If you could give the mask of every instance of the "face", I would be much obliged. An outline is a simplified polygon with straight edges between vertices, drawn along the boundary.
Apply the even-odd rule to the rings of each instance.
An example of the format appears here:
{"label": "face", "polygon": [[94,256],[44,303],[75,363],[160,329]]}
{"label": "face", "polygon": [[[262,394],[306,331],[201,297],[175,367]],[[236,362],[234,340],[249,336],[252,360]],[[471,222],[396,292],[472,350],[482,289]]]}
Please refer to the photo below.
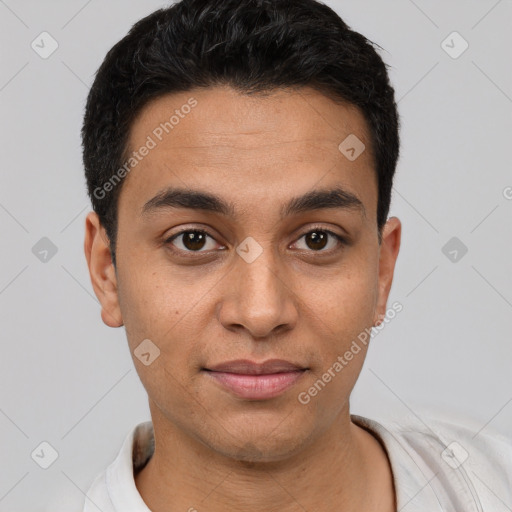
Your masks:
{"label": "face", "polygon": [[[379,246],[376,218],[377,182],[367,126],[361,113],[354,106],[343,106],[310,89],[246,96],[224,86],[164,96],[145,107],[133,124],[128,147],[140,156],[124,180],[118,204],[117,269],[113,269],[104,231],[93,212],[87,218],[85,248],[94,288],[102,306],[102,319],[110,326],[124,325],[136,369],[148,394],[155,428],[181,431],[221,454],[242,459],[278,460],[304,449],[336,425],[348,427],[349,397],[365,360],[366,345],[337,371],[333,369],[359,335],[384,315],[400,241],[400,222],[395,218],[388,220]],[[350,134],[366,145],[361,155],[340,151],[338,147]],[[325,385],[316,386],[317,392],[307,393],[320,379]],[[259,366],[270,360],[282,361]]]}

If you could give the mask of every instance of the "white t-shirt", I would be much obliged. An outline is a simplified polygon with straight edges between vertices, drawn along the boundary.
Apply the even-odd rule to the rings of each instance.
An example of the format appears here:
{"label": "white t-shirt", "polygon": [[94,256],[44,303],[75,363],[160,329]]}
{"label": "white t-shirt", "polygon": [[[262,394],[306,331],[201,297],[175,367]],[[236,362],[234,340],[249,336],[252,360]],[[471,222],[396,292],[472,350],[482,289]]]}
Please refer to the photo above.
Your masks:
{"label": "white t-shirt", "polygon": [[[481,432],[475,435],[474,431],[463,425],[429,419],[429,426],[418,423],[413,427],[388,420],[379,422],[357,415],[351,415],[352,421],[378,438],[384,446],[390,460],[397,497],[397,511],[405,512],[510,512],[512,508],[512,440],[495,433],[491,435]],[[133,470],[144,467],[154,451],[154,443],[152,421],[138,424],[127,436],[117,457],[107,469],[97,476],[86,495],[83,512],[151,512],[136,489]]]}

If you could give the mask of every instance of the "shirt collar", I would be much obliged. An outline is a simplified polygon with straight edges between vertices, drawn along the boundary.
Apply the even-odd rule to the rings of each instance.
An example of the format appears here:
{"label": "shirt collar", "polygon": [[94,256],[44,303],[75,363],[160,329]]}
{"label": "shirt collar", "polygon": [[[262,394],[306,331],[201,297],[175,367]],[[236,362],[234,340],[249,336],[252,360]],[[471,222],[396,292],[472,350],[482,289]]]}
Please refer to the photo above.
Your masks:
{"label": "shirt collar", "polygon": [[[386,426],[382,423],[357,415],[351,415],[352,422],[368,431],[381,443],[387,454],[393,475],[397,501],[398,512],[453,511],[481,512],[481,508],[470,489],[470,484],[463,468],[454,471],[441,458],[441,452],[447,443],[432,433],[404,429],[398,424]],[[116,460],[106,469],[106,485],[115,511],[130,512],[151,512],[143,500],[135,485],[134,475],[146,465],[154,451],[154,435],[152,421],[147,421],[137,425],[125,439]]]}

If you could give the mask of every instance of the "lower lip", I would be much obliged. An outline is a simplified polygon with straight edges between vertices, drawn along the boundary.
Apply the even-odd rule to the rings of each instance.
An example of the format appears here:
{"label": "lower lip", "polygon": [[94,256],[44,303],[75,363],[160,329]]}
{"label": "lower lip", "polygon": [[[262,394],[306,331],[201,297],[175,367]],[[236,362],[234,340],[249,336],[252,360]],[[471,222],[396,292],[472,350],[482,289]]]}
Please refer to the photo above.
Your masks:
{"label": "lower lip", "polygon": [[270,399],[283,393],[297,382],[305,372],[303,369],[298,371],[260,375],[237,374],[231,373],[208,371],[207,373],[224,387],[237,396],[245,399],[258,400]]}

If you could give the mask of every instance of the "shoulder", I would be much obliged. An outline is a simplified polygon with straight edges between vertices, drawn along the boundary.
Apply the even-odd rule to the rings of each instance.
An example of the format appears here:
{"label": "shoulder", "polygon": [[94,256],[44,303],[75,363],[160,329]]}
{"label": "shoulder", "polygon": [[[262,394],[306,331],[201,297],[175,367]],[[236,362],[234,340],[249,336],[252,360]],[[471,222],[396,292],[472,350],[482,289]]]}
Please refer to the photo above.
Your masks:
{"label": "shoulder", "polygon": [[110,465],[95,478],[86,494],[83,512],[97,512],[98,508],[103,512],[109,512],[131,510],[147,510],[136,487],[134,479],[134,471],[140,470],[148,461],[154,451],[154,438],[152,421],[137,424],[128,432],[116,457]]}
{"label": "shoulder", "polygon": [[387,419],[372,420],[355,415],[355,419],[364,423],[376,432],[386,446],[391,460],[400,465],[406,464],[432,479],[428,485],[437,490],[436,495],[453,494],[465,494],[474,502],[478,502],[496,511],[509,509],[503,506],[512,503],[512,439],[494,430],[488,425],[483,425],[469,417],[439,416],[430,411],[426,414],[420,414],[402,421]]}
{"label": "shoulder", "polygon": [[108,493],[106,475],[106,469],[95,477],[86,494],[84,503],[83,512],[97,512],[99,505],[101,507],[102,512],[109,512],[113,510],[113,506]]}
{"label": "shoulder", "polygon": [[478,493],[490,497],[494,497],[505,503],[512,503],[512,438],[505,436],[488,425],[480,424],[469,418],[444,419],[437,417],[429,418],[429,425],[436,435],[445,446],[441,454],[443,461],[453,469],[464,468]]}

